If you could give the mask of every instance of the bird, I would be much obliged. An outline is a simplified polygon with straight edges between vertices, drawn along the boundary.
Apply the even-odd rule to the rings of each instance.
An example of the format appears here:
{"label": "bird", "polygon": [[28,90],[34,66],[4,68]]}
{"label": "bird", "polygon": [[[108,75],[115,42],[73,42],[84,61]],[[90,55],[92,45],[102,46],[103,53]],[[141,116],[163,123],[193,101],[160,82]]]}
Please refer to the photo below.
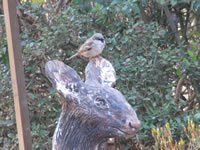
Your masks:
{"label": "bird", "polygon": [[104,36],[100,33],[95,33],[93,36],[86,40],[84,44],[81,45],[78,51],[78,52],[71,56],[72,57],[67,58],[67,62],[68,61],[72,59],[77,56],[82,56],[86,57],[90,59],[97,56],[101,54],[105,46],[105,41]]}

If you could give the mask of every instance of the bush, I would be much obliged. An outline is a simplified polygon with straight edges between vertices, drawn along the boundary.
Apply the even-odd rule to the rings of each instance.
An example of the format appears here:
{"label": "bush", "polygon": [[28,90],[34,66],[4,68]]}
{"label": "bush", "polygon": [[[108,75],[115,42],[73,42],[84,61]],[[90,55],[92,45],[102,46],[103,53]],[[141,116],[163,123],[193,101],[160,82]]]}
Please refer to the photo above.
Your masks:
{"label": "bush", "polygon": [[186,150],[184,149],[192,150],[196,150],[200,148],[200,130],[199,126],[195,127],[195,125],[193,121],[192,120],[188,120],[188,123],[187,130],[185,126],[183,129],[185,133],[185,134],[189,141],[187,142],[184,141],[182,137],[180,139],[178,143],[176,140],[173,140],[173,136],[170,130],[170,126],[169,123],[166,123],[164,127],[156,128],[158,129],[153,128],[152,131],[152,135],[155,141],[155,145],[153,146],[154,150]]}
{"label": "bush", "polygon": [[[170,122],[170,131],[176,141],[185,134],[181,126],[186,124],[188,119],[194,119],[195,123],[200,123],[198,105],[200,82],[199,52],[197,50],[197,44],[193,41],[191,45],[187,45],[183,42],[179,45],[167,38],[168,27],[160,26],[157,22],[153,22],[146,24],[140,20],[137,14],[129,15],[122,6],[127,6],[116,2],[107,6],[97,3],[85,13],[79,6],[69,6],[55,15],[53,8],[47,5],[48,13],[48,17],[45,16],[47,12],[40,7],[32,7],[27,4],[23,4],[27,9],[27,13],[30,13],[35,20],[34,25],[22,26],[24,32],[21,33],[22,40],[21,45],[22,45],[23,61],[25,69],[26,85],[27,94],[31,123],[34,149],[51,149],[51,140],[61,108],[56,91],[52,89],[45,75],[44,66],[47,61],[53,59],[58,59],[73,67],[83,77],[85,67],[88,62],[83,59],[77,59],[70,62],[66,62],[66,58],[74,54],[82,43],[95,32],[101,32],[106,38],[106,47],[102,55],[113,64],[116,71],[118,79],[116,87],[125,95],[127,99],[137,112],[138,116],[141,121],[141,127],[137,136],[132,139],[132,143],[136,143],[139,149],[149,149],[154,142],[151,133],[153,126],[163,126],[166,122]],[[12,96],[10,87],[9,70],[1,60],[0,74],[1,80],[0,91],[3,95],[1,103],[0,124],[3,128],[0,128],[1,135],[0,142],[0,146],[4,149],[16,149],[16,134]],[[133,146],[127,143],[124,147],[131,149]],[[181,88],[187,90],[176,90],[179,84]],[[187,94],[191,93],[191,99]],[[183,80],[182,84],[177,83]],[[196,96],[192,96],[193,92]]]}

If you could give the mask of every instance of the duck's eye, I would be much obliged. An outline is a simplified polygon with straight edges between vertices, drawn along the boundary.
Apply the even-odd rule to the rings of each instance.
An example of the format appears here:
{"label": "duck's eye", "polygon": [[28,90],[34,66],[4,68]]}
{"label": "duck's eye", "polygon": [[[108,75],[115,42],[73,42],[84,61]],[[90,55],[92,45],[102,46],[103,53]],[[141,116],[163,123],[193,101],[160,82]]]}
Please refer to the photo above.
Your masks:
{"label": "duck's eye", "polygon": [[105,106],[106,105],[106,101],[102,98],[98,97],[95,99],[95,104],[98,106]]}

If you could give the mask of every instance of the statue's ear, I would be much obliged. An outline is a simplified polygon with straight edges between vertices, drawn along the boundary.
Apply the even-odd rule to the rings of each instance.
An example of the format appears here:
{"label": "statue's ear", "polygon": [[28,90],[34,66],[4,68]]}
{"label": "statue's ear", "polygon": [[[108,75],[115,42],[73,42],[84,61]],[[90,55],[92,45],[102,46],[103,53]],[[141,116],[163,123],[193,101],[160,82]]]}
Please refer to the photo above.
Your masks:
{"label": "statue's ear", "polygon": [[68,100],[70,100],[72,101],[76,99],[76,100],[78,99],[79,91],[82,86],[84,86],[84,84],[75,70],[61,62],[57,60],[53,60],[46,63],[45,67],[45,71],[48,78],[53,85],[54,88],[56,88],[56,90]]}
{"label": "statue's ear", "polygon": [[85,83],[91,85],[97,85],[99,84],[104,86],[106,86],[104,85],[113,87],[115,85],[116,81],[116,73],[111,63],[107,60],[99,56],[99,57],[92,58],[89,62],[85,70],[86,78],[86,79]]}

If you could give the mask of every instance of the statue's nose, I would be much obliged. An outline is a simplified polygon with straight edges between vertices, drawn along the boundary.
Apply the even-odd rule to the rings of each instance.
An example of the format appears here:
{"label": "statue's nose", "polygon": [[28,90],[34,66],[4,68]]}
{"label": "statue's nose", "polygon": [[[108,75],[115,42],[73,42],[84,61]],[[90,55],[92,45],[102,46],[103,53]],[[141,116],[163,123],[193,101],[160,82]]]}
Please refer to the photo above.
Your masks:
{"label": "statue's nose", "polygon": [[130,129],[131,128],[135,128],[136,129],[140,128],[141,123],[140,122],[139,120],[133,120],[135,121],[130,121],[129,124]]}

